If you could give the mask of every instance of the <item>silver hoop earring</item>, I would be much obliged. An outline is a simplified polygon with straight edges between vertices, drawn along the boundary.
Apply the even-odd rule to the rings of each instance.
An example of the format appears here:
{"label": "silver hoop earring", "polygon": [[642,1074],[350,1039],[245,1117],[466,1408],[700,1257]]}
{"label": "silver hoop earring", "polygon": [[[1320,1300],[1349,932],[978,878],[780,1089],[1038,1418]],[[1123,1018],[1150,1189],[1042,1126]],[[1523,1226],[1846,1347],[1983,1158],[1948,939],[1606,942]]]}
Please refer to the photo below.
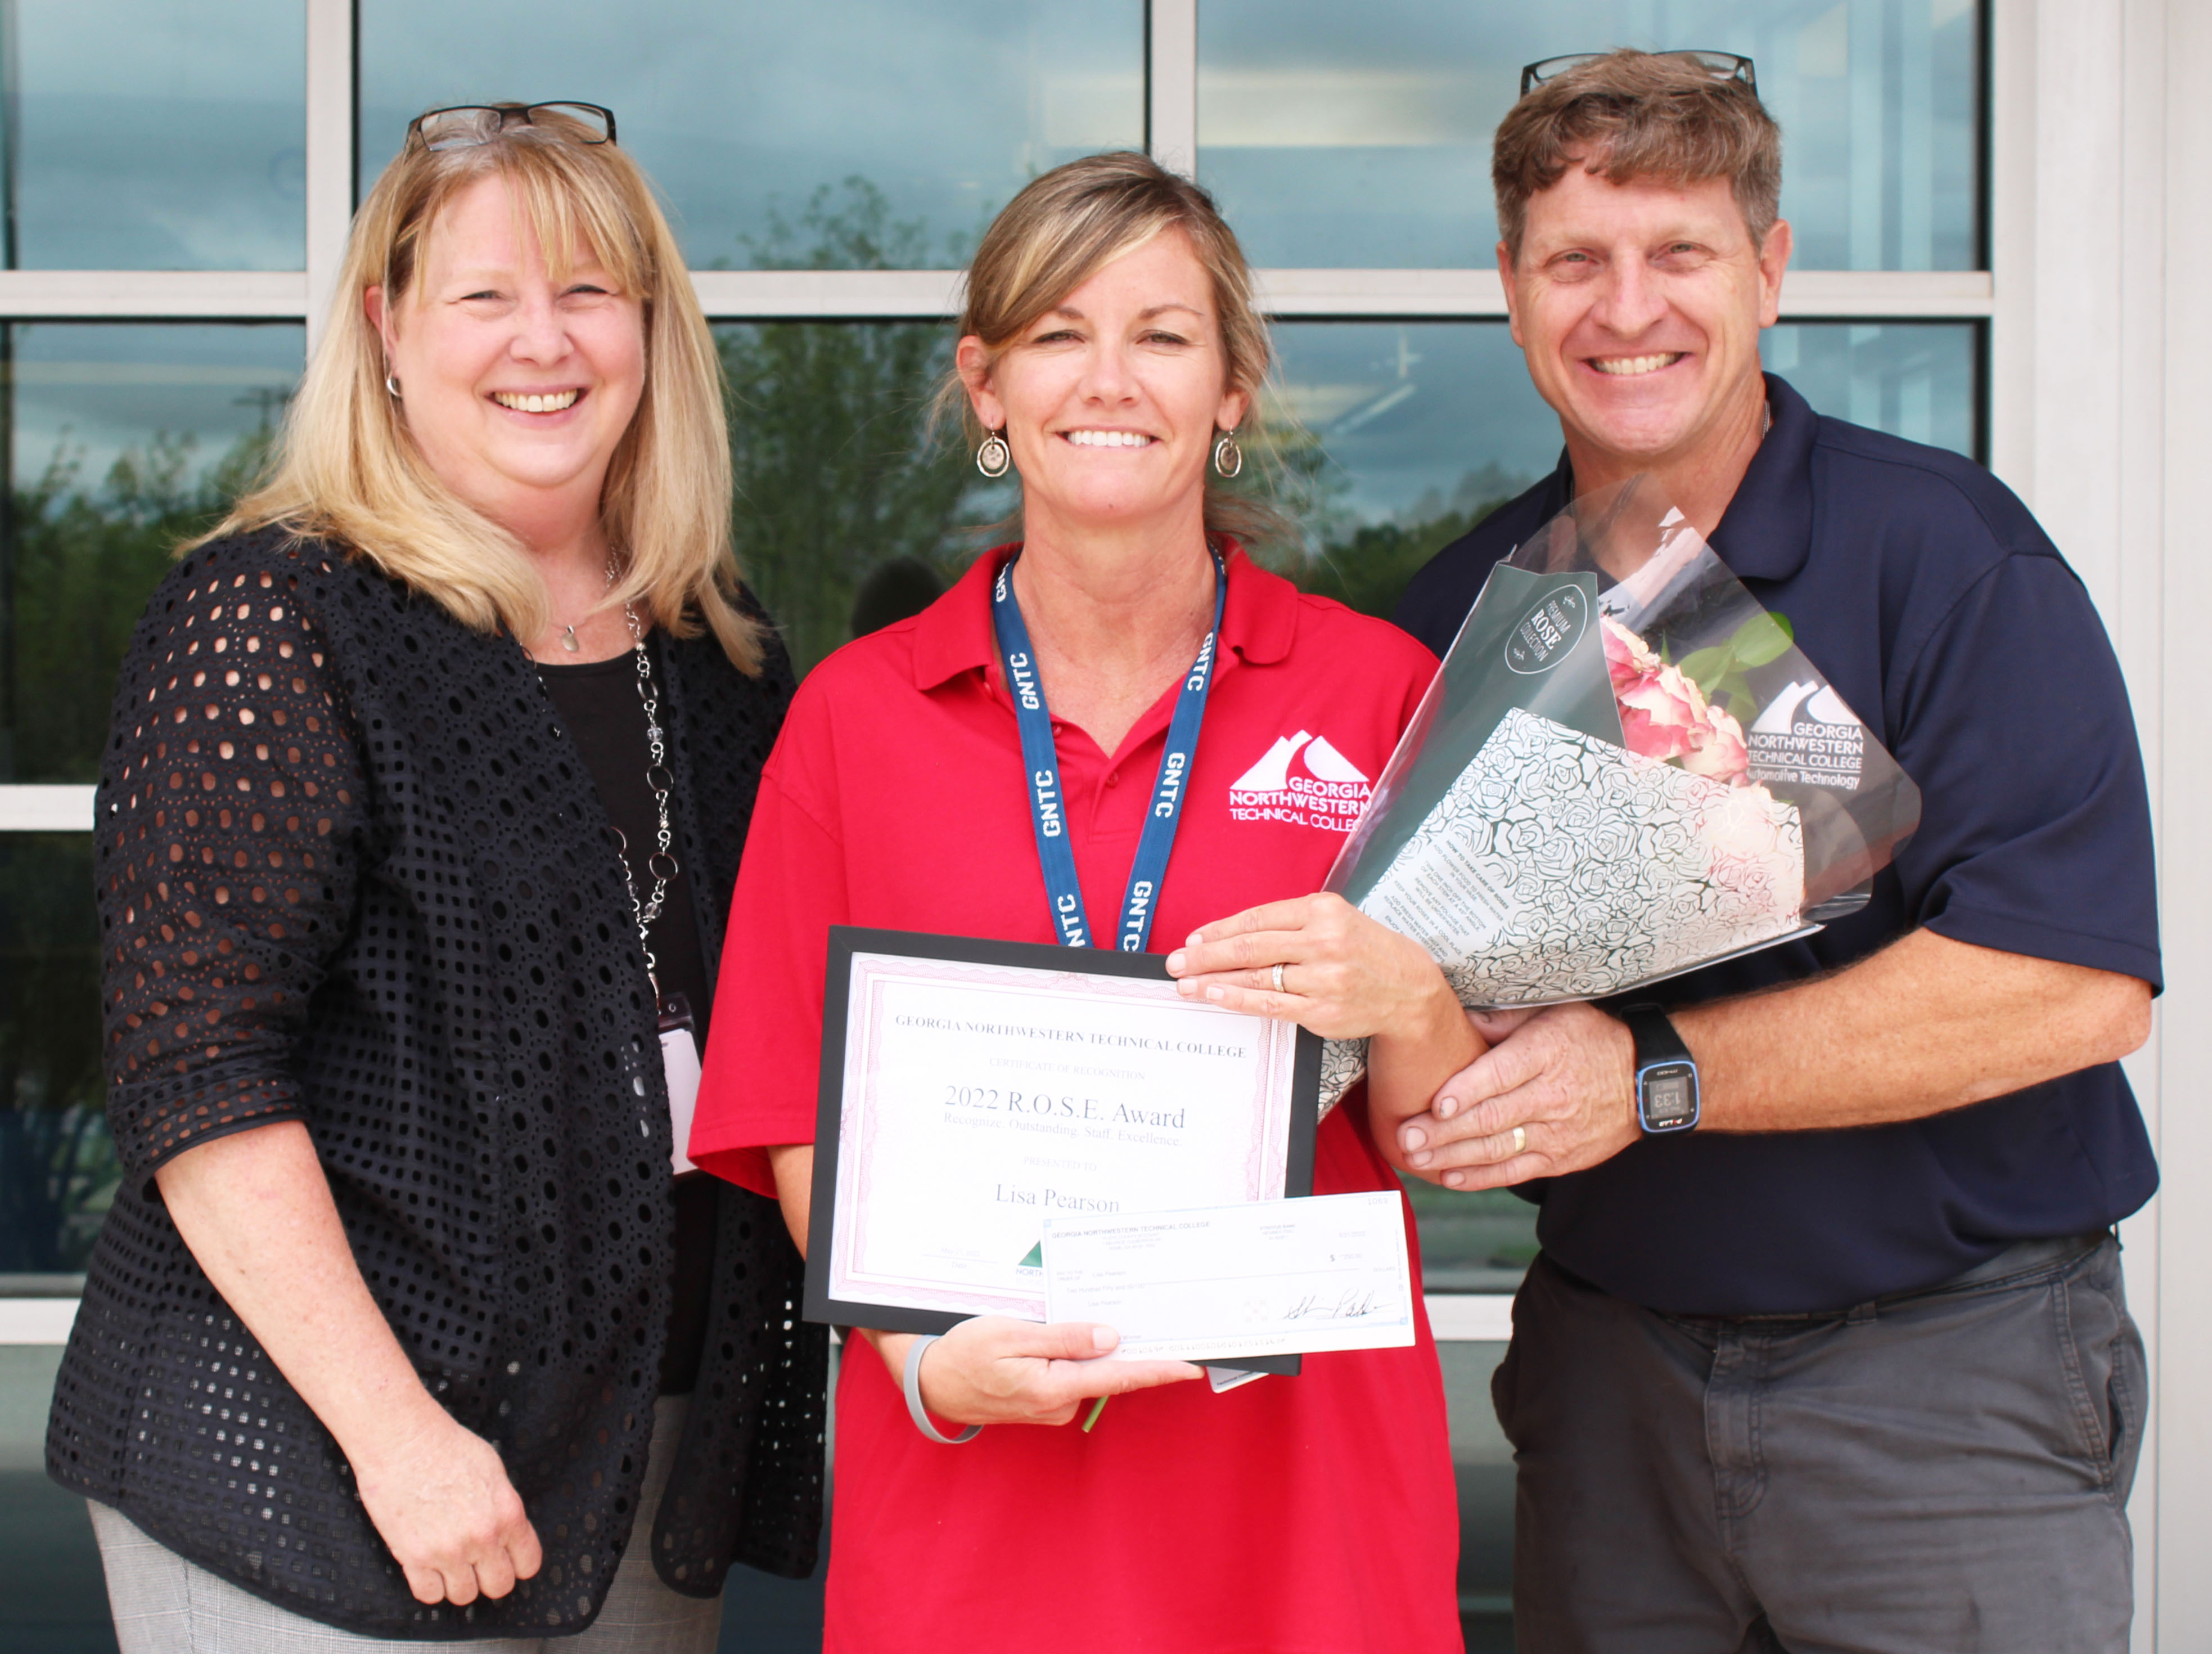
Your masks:
{"label": "silver hoop earring", "polygon": [[394,376],[388,372],[385,379],[385,386],[389,396],[395,400],[402,399],[401,387]]}
{"label": "silver hoop earring", "polygon": [[1223,434],[1214,447],[1212,459],[1215,469],[1223,478],[1233,478],[1240,474],[1243,462],[1243,456],[1233,429]]}
{"label": "silver hoop earring", "polygon": [[986,478],[997,479],[1006,475],[1011,465],[1011,451],[1001,433],[994,432],[989,434],[976,451],[975,462],[979,471]]}

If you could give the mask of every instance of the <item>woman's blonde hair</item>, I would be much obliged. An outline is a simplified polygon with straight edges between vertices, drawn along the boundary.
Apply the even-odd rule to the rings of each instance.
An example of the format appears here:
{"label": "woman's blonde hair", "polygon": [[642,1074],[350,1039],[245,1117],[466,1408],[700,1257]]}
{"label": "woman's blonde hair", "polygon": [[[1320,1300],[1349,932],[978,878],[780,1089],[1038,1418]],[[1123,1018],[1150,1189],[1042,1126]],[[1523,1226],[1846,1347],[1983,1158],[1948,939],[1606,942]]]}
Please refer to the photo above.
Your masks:
{"label": "woman's blonde hair", "polygon": [[[1139,153],[1115,151],[1071,161],[1033,179],[999,214],[983,237],[969,268],[959,333],[979,338],[986,352],[986,371],[1033,324],[1103,268],[1170,231],[1181,230],[1211,279],[1230,387],[1247,393],[1255,410],[1274,358],[1270,336],[1255,302],[1252,274],[1239,244],[1206,190]],[[1249,494],[1230,491],[1209,469],[1205,518],[1206,528],[1252,542],[1292,533],[1279,511]],[[939,392],[939,411],[958,409],[973,442],[984,436],[956,368]]]}
{"label": "woman's blonde hair", "polygon": [[675,635],[696,635],[703,622],[741,671],[759,671],[763,628],[738,607],[738,571],[731,543],[732,473],[719,357],[675,238],[641,169],[613,143],[591,143],[580,122],[541,108],[480,144],[434,150],[412,135],[357,213],[326,325],[288,414],[267,482],[242,499],[206,539],[274,525],[343,541],[388,575],[430,596],[466,626],[534,638],[550,623],[548,593],[530,557],[515,538],[465,503],[434,476],[406,433],[401,404],[387,392],[383,343],[364,311],[365,290],[380,285],[389,314],[413,291],[431,228],[457,194],[487,177],[504,179],[556,283],[565,281],[580,248],[589,247],[623,289],[643,303],[647,370],[641,400],[610,463],[600,501],[603,526],[623,562],[607,602],[641,602]]}

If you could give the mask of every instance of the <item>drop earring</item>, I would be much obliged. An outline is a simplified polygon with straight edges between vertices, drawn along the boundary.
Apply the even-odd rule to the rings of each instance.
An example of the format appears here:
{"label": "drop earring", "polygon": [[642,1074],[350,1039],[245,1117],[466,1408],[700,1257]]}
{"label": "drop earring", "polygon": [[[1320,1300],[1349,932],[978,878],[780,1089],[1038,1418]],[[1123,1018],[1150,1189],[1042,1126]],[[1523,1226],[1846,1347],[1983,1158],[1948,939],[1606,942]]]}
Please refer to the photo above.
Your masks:
{"label": "drop earring", "polygon": [[1214,447],[1212,456],[1213,466],[1223,478],[1233,478],[1241,473],[1244,457],[1232,429],[1222,435]]}
{"label": "drop earring", "polygon": [[1011,450],[1000,432],[991,432],[976,450],[975,461],[979,471],[987,478],[996,479],[1006,475],[1011,465]]}

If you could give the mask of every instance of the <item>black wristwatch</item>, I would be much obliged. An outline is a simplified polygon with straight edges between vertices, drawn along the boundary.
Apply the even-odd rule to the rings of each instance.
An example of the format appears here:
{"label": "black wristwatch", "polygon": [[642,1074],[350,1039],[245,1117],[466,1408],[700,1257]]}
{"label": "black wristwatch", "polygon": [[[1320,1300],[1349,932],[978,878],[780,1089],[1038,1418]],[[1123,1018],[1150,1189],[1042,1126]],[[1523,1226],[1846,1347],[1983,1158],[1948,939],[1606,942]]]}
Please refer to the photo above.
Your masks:
{"label": "black wristwatch", "polygon": [[1654,1003],[1625,1006],[1620,1013],[1633,1038],[1635,1070],[1634,1086],[1638,1119],[1646,1134],[1687,1131],[1696,1127],[1699,1119],[1699,1079],[1695,1061],[1662,1008]]}

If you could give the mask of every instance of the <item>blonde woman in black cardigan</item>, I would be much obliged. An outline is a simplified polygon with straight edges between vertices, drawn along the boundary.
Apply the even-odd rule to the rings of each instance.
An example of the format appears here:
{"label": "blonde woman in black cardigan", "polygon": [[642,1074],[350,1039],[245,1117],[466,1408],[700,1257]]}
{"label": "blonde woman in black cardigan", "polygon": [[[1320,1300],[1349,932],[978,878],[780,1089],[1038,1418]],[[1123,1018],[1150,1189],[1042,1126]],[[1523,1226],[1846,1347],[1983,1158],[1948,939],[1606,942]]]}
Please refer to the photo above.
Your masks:
{"label": "blonde woman in black cardigan", "polygon": [[757,775],[791,692],[788,664],[737,578],[728,538],[729,465],[714,351],[670,231],[602,109],[504,104],[424,116],[360,212],[335,307],[292,413],[278,468],[156,592],[125,666],[98,806],[109,1111],[127,1176],[95,1253],[53,1407],[50,1470],[92,1500],[124,1650],[305,1649],[478,1639],[483,1646],[710,1650],[730,1565],[810,1572],[819,1521],[823,1340],[794,1314],[799,1267],[770,1206],[711,1180],[678,1177],[682,1107]]}

